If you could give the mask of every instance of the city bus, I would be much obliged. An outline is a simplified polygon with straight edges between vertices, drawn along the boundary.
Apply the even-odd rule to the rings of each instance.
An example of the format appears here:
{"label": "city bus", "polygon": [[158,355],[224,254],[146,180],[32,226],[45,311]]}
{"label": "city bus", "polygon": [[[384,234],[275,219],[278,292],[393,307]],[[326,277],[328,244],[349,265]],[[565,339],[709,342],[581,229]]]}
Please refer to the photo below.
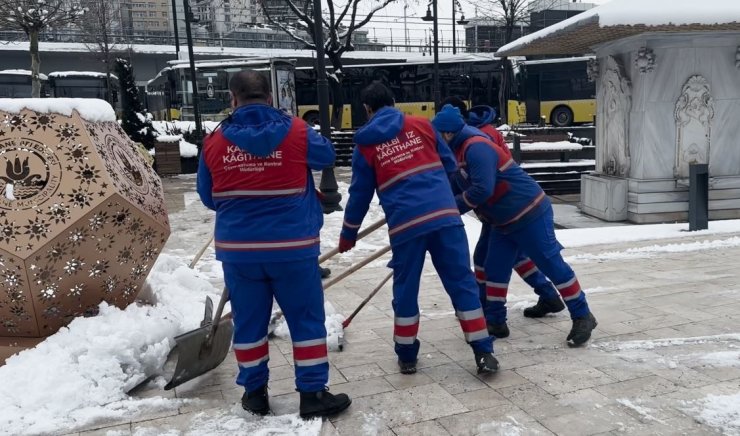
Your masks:
{"label": "city bus", "polygon": [[[32,94],[32,88],[31,71],[14,69],[15,70],[0,70],[0,97],[5,98],[30,98]],[[41,84],[40,97],[50,97],[49,93],[48,80],[47,76],[43,74],[38,74]]]}
{"label": "city bus", "polygon": [[[203,121],[221,121],[231,112],[231,100],[229,88],[229,81],[234,73],[247,69],[256,70],[268,75],[275,98],[275,106],[294,114],[298,112],[295,96],[294,60],[243,58],[234,58],[223,60],[195,61],[199,109]],[[192,85],[188,61],[170,61],[168,65],[146,84],[146,107],[155,120],[164,121],[178,120],[189,121],[194,120]]]}
{"label": "city bus", "polygon": [[[108,81],[105,73],[89,71],[56,71],[48,74],[51,96],[59,98],[93,98],[97,99],[108,100]],[[119,116],[121,112],[121,104],[119,96],[119,85],[117,76],[111,74],[110,79],[111,90],[110,95],[111,100],[109,102]]]}
{"label": "city bus", "polygon": [[[342,83],[344,103],[340,128],[347,129],[357,128],[366,122],[366,112],[360,100],[360,92],[374,80],[381,81],[393,91],[397,108],[407,114],[432,118],[435,113],[433,89],[433,62],[430,56],[423,59],[415,59],[402,63],[381,63],[344,66],[342,70],[344,75]],[[483,104],[492,106],[497,109],[499,88],[501,81],[502,66],[499,61],[487,56],[469,54],[440,60],[439,65],[440,97],[457,96],[470,106]],[[299,108],[299,116],[311,124],[318,124],[319,120],[316,86],[316,69],[306,67],[296,69],[296,85]]]}
{"label": "city bus", "polygon": [[[344,103],[341,127],[345,129],[357,128],[366,122],[366,113],[360,101],[360,91],[374,80],[382,81],[394,92],[397,107],[405,113],[431,118],[434,114],[433,91],[433,65],[431,57],[400,63],[382,63],[343,66],[342,84]],[[476,55],[461,55],[454,58],[439,60],[441,98],[454,95],[473,105],[484,104],[496,107],[502,70],[501,63],[490,56]],[[234,72],[249,68],[269,72],[271,60],[245,59],[197,61],[196,64],[201,119],[218,121],[224,118],[230,110],[228,80]],[[192,95],[188,64],[174,61],[146,85],[147,107],[157,120],[192,119]],[[295,67],[295,83],[289,86],[280,86],[275,99],[294,99],[297,103],[297,115],[313,125],[319,123],[315,68],[307,66]]]}
{"label": "city bus", "polygon": [[593,122],[596,112],[595,83],[588,80],[587,63],[595,57],[580,57],[576,58],[566,58],[523,61],[515,64],[512,97],[508,102],[508,121],[510,125],[525,124],[539,124],[541,120],[556,127],[563,127],[575,124]]}

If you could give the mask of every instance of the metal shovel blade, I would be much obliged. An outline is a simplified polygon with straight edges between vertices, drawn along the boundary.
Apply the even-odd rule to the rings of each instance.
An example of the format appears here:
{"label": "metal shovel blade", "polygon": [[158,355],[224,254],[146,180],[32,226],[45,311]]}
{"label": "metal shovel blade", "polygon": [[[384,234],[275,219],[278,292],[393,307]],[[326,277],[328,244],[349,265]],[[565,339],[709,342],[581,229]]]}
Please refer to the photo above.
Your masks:
{"label": "metal shovel blade", "polygon": [[211,331],[211,324],[196,329],[175,337],[176,345],[172,350],[170,357],[175,353],[177,361],[172,378],[165,386],[165,390],[169,390],[197,377],[204,374],[220,365],[225,359],[231,348],[231,343],[233,332],[233,324],[230,318],[225,317],[220,320],[213,337],[209,345],[208,336]]}
{"label": "metal shovel blade", "polygon": [[[199,328],[180,335],[174,338],[176,344],[170,352],[167,362],[177,361],[172,376],[164,389],[169,390],[197,377],[219,366],[224,360],[230,349],[233,332],[233,323],[230,316],[221,317],[225,303],[228,299],[228,289],[224,288],[219,305],[213,318],[213,306],[210,298],[206,298],[205,313],[204,318]],[[170,367],[166,363],[165,368]]]}

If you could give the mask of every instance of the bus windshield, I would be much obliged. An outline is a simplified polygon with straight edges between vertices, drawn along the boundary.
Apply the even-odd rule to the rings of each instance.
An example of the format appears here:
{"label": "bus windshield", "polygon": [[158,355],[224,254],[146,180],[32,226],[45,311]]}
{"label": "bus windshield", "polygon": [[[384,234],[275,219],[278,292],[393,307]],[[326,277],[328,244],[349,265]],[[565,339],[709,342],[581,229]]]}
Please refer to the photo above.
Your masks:
{"label": "bus windshield", "polygon": [[515,69],[514,80],[511,98],[508,103],[508,122],[513,125],[520,124],[551,124],[558,127],[563,127],[575,124],[593,122],[596,109],[595,94],[595,84],[587,78],[587,64],[593,57],[582,57],[528,61],[520,62]]}

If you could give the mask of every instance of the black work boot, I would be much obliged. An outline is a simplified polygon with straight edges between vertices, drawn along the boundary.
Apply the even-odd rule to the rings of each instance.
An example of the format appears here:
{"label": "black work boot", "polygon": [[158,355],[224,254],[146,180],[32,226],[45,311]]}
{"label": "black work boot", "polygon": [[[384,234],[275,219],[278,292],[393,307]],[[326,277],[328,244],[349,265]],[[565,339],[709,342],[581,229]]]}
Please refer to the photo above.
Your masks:
{"label": "black work boot", "polygon": [[328,278],[331,274],[331,270],[328,268],[319,267],[320,273],[321,278],[323,279]]}
{"label": "black work boot", "polygon": [[484,353],[475,352],[475,358],[477,369],[477,374],[488,373],[496,373],[499,367],[499,363],[492,353]]}
{"label": "black work boot", "polygon": [[589,312],[586,316],[573,319],[573,326],[567,338],[567,342],[569,346],[574,347],[580,346],[589,340],[592,331],[598,324],[594,316]]}
{"label": "black work boot", "polygon": [[402,374],[413,374],[417,372],[417,367],[416,369],[417,361],[418,360],[410,361],[412,362],[407,362],[401,361],[399,358],[398,363],[401,375]]}
{"label": "black work boot", "polygon": [[304,419],[310,419],[318,417],[328,417],[339,413],[346,409],[350,406],[351,400],[346,394],[342,393],[335,395],[331,394],[327,389],[319,392],[300,392],[300,417]]}
{"label": "black work boot", "polygon": [[270,410],[267,391],[267,384],[250,392],[245,392],[241,400],[243,409],[244,409],[254,414],[263,416],[269,414]]}
{"label": "black work boot", "polygon": [[565,309],[565,304],[560,298],[547,300],[540,298],[537,303],[533,306],[528,307],[524,309],[523,314],[525,317],[534,318],[540,318],[550,313],[556,313]]}
{"label": "black work boot", "polygon": [[507,324],[505,322],[501,324],[487,324],[487,328],[489,335],[493,336],[500,339],[508,337],[510,334],[510,332]]}

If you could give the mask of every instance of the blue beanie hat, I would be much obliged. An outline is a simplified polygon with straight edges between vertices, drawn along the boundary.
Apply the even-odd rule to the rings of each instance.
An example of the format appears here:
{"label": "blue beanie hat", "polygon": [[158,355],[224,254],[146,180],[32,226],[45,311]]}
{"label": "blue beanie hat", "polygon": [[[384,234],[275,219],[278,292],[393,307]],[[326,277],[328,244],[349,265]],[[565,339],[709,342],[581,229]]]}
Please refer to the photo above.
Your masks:
{"label": "blue beanie hat", "polygon": [[465,123],[459,108],[446,104],[442,109],[435,117],[432,121],[433,126],[440,132],[445,132],[456,133],[464,127]]}

